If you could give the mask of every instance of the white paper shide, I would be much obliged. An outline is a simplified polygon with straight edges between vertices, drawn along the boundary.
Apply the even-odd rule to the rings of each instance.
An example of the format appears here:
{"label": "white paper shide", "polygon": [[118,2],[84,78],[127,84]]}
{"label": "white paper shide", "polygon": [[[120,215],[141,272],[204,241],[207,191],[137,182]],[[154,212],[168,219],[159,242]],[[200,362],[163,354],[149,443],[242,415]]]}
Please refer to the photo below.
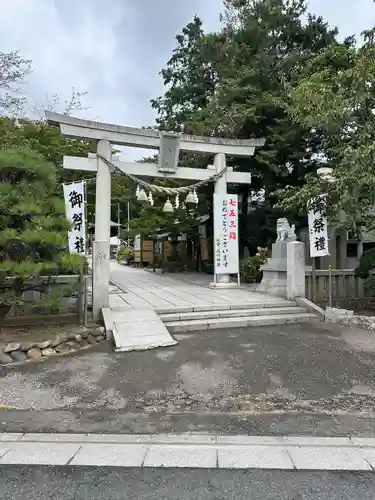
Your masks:
{"label": "white paper shide", "polygon": [[238,230],[238,196],[226,194],[214,194],[214,260],[215,274],[239,274],[239,253]]}
{"label": "white paper shide", "polygon": [[309,236],[310,244],[310,257],[321,257],[329,255],[328,238],[328,226],[327,219],[322,212],[326,199],[326,195],[322,195],[317,199],[312,201],[309,206],[308,215]]}
{"label": "white paper shide", "polygon": [[79,254],[85,255],[86,251],[86,238],[85,215],[85,195],[84,182],[76,182],[78,183],[64,184],[63,186],[66,211],[66,215],[70,225],[70,229],[68,233],[69,245],[69,252]]}

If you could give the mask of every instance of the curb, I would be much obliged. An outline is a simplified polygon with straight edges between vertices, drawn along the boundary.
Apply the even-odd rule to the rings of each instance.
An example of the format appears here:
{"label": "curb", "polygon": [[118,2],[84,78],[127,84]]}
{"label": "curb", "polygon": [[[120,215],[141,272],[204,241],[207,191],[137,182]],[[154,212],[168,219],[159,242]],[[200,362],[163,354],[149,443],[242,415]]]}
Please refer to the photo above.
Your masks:
{"label": "curb", "polygon": [[137,435],[113,434],[41,434],[3,433],[0,437],[0,465],[29,464],[48,465],[146,467],[232,469],[249,469],[367,471],[375,471],[375,438],[338,437],[326,438],[299,436],[232,436],[189,434],[173,435],[169,434]]}

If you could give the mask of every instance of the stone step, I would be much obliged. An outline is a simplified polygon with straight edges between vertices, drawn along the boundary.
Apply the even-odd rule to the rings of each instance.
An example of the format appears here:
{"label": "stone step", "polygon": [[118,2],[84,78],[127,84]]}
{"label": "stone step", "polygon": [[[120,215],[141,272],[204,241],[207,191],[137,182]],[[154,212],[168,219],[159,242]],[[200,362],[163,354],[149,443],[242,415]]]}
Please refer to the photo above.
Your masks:
{"label": "stone step", "polygon": [[189,320],[195,320],[216,319],[221,318],[242,317],[265,316],[274,315],[295,314],[307,312],[305,309],[295,306],[288,306],[286,307],[278,307],[268,308],[264,307],[260,308],[237,309],[219,310],[214,309],[206,311],[178,312],[163,314],[158,314],[164,323]]}
{"label": "stone step", "polygon": [[206,319],[201,319],[178,321],[169,322],[165,324],[166,327],[170,333],[175,333],[221,329],[225,328],[227,329],[241,327],[269,326],[274,325],[296,323],[305,323],[318,318],[318,316],[310,313],[289,314],[267,315],[244,317],[243,316],[230,318]]}
{"label": "stone step", "polygon": [[201,306],[202,305],[181,306],[162,308],[155,308],[156,313],[160,315],[163,314],[196,312],[217,311],[234,310],[236,311],[245,310],[267,308],[292,307],[296,306],[296,302],[282,299],[282,300],[251,302],[243,302],[223,304],[216,304]]}

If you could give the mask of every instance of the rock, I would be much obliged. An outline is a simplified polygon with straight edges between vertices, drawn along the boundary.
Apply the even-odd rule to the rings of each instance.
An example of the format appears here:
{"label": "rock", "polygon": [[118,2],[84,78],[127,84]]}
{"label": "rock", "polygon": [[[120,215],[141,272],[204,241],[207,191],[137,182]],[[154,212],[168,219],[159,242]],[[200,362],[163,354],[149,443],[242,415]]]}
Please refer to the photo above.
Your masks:
{"label": "rock", "polygon": [[37,347],[33,347],[27,351],[27,356],[31,359],[35,361],[39,360],[42,356],[42,351]]}
{"label": "rock", "polygon": [[99,328],[100,333],[103,334],[105,333],[105,327],[101,326]]}
{"label": "rock", "polygon": [[83,339],[87,339],[89,335],[89,333],[85,331],[84,330],[81,334],[81,336]]}
{"label": "rock", "polygon": [[65,343],[65,344],[69,346],[73,349],[77,349],[79,346],[80,345],[76,342],[72,340],[70,340]]}
{"label": "rock", "polygon": [[67,353],[72,351],[72,349],[69,345],[65,344],[58,345],[55,349],[56,352],[62,354]]}
{"label": "rock", "polygon": [[56,353],[54,349],[52,347],[48,347],[44,349],[42,349],[42,352],[41,350],[43,356],[46,357],[53,355]]}
{"label": "rock", "polygon": [[67,336],[63,335],[58,335],[51,343],[50,347],[55,347],[66,342],[68,340]]}
{"label": "rock", "polygon": [[11,353],[12,351],[16,351],[20,349],[20,344],[16,343],[10,343],[4,348],[4,352],[7,353]]}
{"label": "rock", "polygon": [[25,361],[27,358],[27,357],[26,353],[20,350],[15,350],[10,353],[10,355],[13,359],[14,361],[19,362]]}
{"label": "rock", "polygon": [[96,344],[96,338],[91,335],[89,335],[87,339],[87,342],[92,345],[95,344]]}
{"label": "rock", "polygon": [[3,365],[8,364],[13,362],[13,358],[7,354],[3,352],[0,352],[0,364]]}
{"label": "rock", "polygon": [[45,341],[39,342],[35,345],[41,349],[45,349],[51,346],[52,341],[51,340],[47,340]]}
{"label": "rock", "polygon": [[82,339],[82,336],[80,334],[76,334],[75,336],[74,334],[74,338],[73,340],[79,343]]}
{"label": "rock", "polygon": [[101,336],[96,337],[96,342],[101,342],[105,340],[105,337],[103,335],[99,335]]}
{"label": "rock", "polygon": [[88,346],[89,345],[90,345],[86,340],[82,339],[79,343],[80,348],[83,348]]}
{"label": "rock", "polygon": [[91,337],[92,336],[96,337],[102,335],[99,329],[97,329],[90,332]]}
{"label": "rock", "polygon": [[27,342],[23,343],[22,343],[20,347],[20,350],[25,351],[27,351],[31,349],[35,346],[35,343]]}

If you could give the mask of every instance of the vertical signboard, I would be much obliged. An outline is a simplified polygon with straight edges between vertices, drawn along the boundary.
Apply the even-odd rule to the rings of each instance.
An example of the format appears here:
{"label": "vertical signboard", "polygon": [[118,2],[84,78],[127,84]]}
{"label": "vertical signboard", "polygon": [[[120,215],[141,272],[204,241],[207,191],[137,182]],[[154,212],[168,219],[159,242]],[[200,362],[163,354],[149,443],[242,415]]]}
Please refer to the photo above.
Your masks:
{"label": "vertical signboard", "polygon": [[215,275],[226,274],[239,274],[239,252],[238,229],[238,196],[227,194],[214,194],[214,269]]}
{"label": "vertical signboard", "polygon": [[310,257],[323,257],[329,255],[328,240],[328,226],[327,219],[323,212],[326,195],[321,195],[318,199],[311,202],[308,208],[308,222],[310,246]]}
{"label": "vertical signboard", "polygon": [[86,251],[86,238],[85,215],[85,197],[84,182],[76,182],[78,183],[64,184],[63,186],[66,211],[66,215],[70,225],[70,229],[68,233],[69,247],[69,252],[85,255]]}

